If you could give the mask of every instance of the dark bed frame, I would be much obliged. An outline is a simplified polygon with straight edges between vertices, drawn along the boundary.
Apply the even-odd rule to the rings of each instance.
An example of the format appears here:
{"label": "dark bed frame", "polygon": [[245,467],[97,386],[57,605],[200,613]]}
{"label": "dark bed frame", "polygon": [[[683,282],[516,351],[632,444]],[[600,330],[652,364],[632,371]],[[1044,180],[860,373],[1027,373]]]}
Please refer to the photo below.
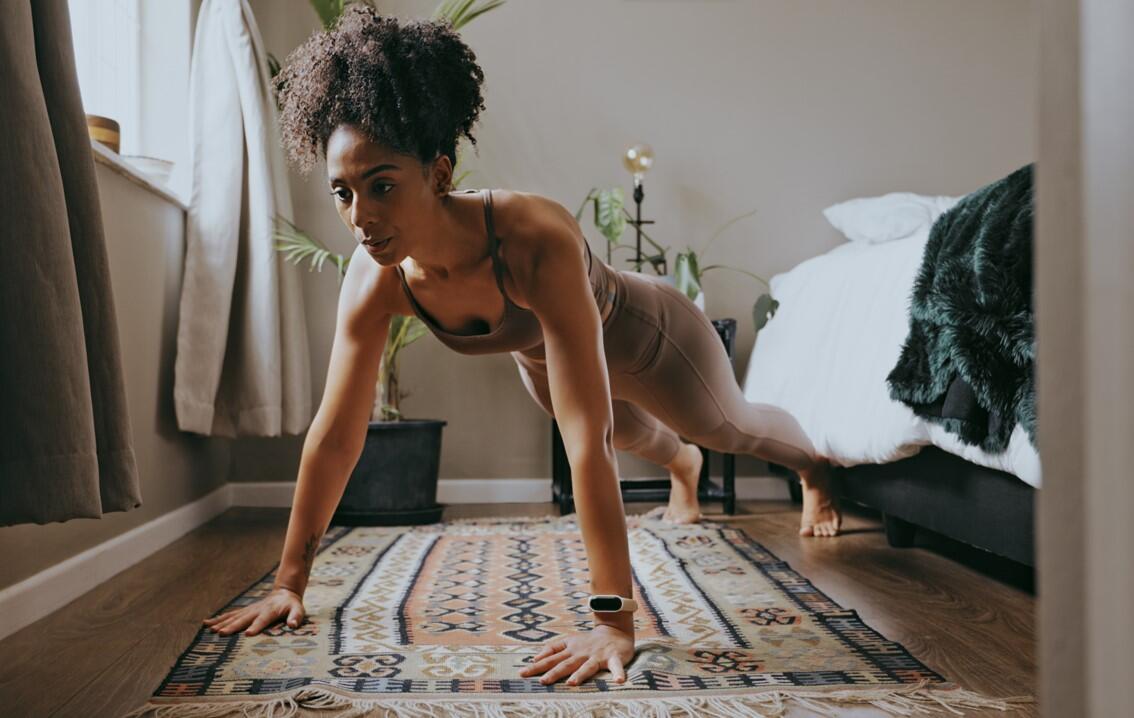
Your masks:
{"label": "dark bed frame", "polygon": [[[889,544],[896,547],[910,547],[920,527],[1034,568],[1034,511],[1036,489],[1009,473],[977,465],[933,446],[926,446],[918,454],[892,463],[836,467],[834,473],[835,491],[845,499],[881,512]],[[793,500],[800,501],[800,488],[796,474],[785,467],[771,464],[773,471],[787,477]]]}

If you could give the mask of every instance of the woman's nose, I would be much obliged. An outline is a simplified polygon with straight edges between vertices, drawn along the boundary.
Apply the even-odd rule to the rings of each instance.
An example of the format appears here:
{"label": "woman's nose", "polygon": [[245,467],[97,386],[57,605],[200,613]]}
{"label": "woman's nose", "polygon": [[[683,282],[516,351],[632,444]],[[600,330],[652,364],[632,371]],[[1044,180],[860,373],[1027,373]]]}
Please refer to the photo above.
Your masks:
{"label": "woman's nose", "polygon": [[367,201],[356,196],[351,208],[351,221],[353,226],[366,232],[369,226],[376,224],[372,206]]}

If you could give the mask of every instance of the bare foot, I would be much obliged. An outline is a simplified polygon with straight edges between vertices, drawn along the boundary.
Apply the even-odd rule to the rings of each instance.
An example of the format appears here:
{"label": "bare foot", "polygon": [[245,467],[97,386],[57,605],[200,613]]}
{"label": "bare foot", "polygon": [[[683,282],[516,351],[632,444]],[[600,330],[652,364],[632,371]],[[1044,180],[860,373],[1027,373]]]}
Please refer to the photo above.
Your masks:
{"label": "bare foot", "polygon": [[822,457],[812,470],[800,473],[803,501],[800,536],[831,537],[838,535],[841,524],[841,513],[831,487],[830,472],[830,463]]}
{"label": "bare foot", "polygon": [[670,471],[671,483],[670,498],[662,519],[677,524],[696,523],[703,518],[698,505],[697,491],[703,460],[701,449],[692,444],[684,444],[673,460],[666,468]]}

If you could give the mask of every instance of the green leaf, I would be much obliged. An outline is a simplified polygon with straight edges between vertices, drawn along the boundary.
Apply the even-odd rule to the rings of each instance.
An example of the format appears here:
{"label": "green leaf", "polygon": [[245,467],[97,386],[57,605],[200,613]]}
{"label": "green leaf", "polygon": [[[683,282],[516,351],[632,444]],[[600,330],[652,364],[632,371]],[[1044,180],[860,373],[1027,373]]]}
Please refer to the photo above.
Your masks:
{"label": "green leaf", "polygon": [[409,317],[402,315],[395,315],[391,320],[386,347],[383,355],[391,359],[402,347],[408,330],[408,323]]}
{"label": "green leaf", "polygon": [[[589,191],[575,214],[575,218],[577,222],[581,220],[583,212],[588,203],[593,201],[595,192],[598,188],[592,187]],[[596,210],[596,217],[597,215],[597,208]]]}
{"label": "green leaf", "polygon": [[502,5],[505,0],[485,0],[477,5],[477,0],[445,0],[438,5],[433,14],[433,19],[447,19],[455,30],[459,30],[477,17]]}
{"label": "green leaf", "polygon": [[276,214],[276,220],[286,226],[282,228],[278,227],[272,235],[277,241],[274,248],[284,253],[286,259],[296,265],[306,261],[310,263],[309,271],[321,271],[328,258],[337,266],[340,283],[349,263],[349,258],[333,252],[301,230],[280,214]]}
{"label": "green leaf", "polygon": [[624,195],[620,186],[600,191],[597,197],[595,223],[601,232],[611,244],[618,244],[625,229],[626,224],[623,210],[624,200]]}
{"label": "green leaf", "polygon": [[271,78],[275,78],[279,73],[281,69],[281,64],[277,57],[272,52],[267,52],[267,59],[269,70],[269,74]]}
{"label": "green leaf", "polygon": [[643,261],[649,263],[656,273],[660,276],[664,276],[666,272],[667,258],[663,252],[662,254],[643,256]]}
{"label": "green leaf", "polygon": [[428,328],[417,316],[408,318],[409,326],[403,341],[403,347],[409,345],[429,332]]}
{"label": "green leaf", "polygon": [[325,30],[329,30],[342,13],[345,7],[346,0],[309,0],[311,5],[314,9],[319,17]]}
{"label": "green leaf", "polygon": [[774,314],[779,305],[778,301],[772,298],[769,294],[765,293],[758,297],[753,307],[753,318],[755,330],[758,333],[767,323]]}
{"label": "green leaf", "polygon": [[675,263],[674,275],[676,288],[691,299],[695,299],[701,291],[699,270],[695,253],[690,250],[678,254]]}

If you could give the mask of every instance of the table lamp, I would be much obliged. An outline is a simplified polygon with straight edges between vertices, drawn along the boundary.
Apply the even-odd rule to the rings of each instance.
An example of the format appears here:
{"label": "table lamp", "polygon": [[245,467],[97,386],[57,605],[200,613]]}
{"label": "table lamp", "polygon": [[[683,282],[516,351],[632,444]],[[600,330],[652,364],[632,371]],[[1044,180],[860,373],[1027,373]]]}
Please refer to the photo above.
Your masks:
{"label": "table lamp", "polygon": [[642,234],[640,228],[642,224],[654,223],[649,220],[642,220],[641,213],[641,206],[644,198],[643,177],[653,164],[654,156],[653,150],[648,144],[638,143],[628,149],[623,157],[623,162],[627,169],[633,174],[634,182],[634,198],[636,205],[636,216],[633,222],[636,230],[636,247],[635,262],[636,267],[640,272],[642,260],[641,243]]}

